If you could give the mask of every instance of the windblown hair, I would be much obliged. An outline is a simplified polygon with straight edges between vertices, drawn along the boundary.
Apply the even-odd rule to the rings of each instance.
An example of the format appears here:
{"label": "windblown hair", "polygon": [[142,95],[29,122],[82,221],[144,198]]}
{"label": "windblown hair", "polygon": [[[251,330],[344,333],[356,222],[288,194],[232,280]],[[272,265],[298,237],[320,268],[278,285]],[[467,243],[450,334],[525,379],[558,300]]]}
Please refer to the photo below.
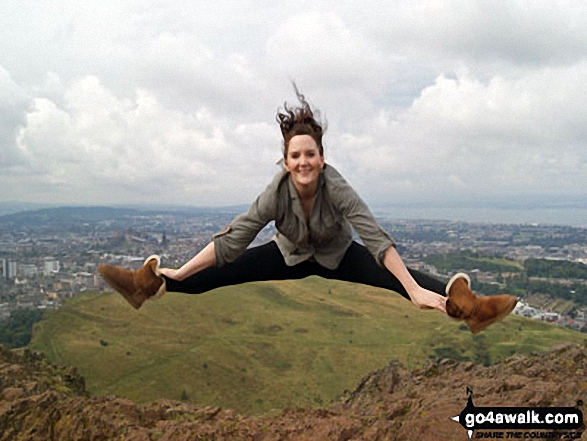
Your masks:
{"label": "windblown hair", "polygon": [[276,116],[276,119],[280,126],[284,142],[284,158],[287,158],[289,142],[295,135],[308,135],[312,137],[316,143],[319,149],[320,155],[324,155],[323,151],[322,136],[326,129],[326,124],[319,121],[319,111],[316,111],[316,117],[304,95],[300,93],[296,84],[292,82],[295,92],[300,103],[300,107],[290,107],[285,101],[283,112],[279,110]]}

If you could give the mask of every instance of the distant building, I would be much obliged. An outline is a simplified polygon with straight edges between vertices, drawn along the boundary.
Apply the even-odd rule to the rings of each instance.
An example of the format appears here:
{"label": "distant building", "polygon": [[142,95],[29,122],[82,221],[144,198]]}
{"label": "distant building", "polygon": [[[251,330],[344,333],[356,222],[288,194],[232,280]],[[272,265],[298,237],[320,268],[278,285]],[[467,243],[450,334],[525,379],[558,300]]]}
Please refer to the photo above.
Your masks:
{"label": "distant building", "polygon": [[80,285],[81,290],[90,289],[94,288],[95,284],[95,274],[86,272],[80,272],[78,273],[77,274],[78,282],[81,286]]}
{"label": "distant building", "polygon": [[542,312],[539,309],[532,307],[520,301],[519,300],[516,306],[513,311],[514,314],[530,318],[534,318]]}
{"label": "distant building", "polygon": [[10,279],[15,279],[17,276],[18,269],[18,265],[17,261],[13,260],[8,260],[8,265],[7,278]]}
{"label": "distant building", "polygon": [[25,278],[29,278],[36,277],[38,274],[38,270],[36,265],[32,264],[23,264],[19,266],[20,273],[21,272]]}
{"label": "distant building", "polygon": [[46,257],[44,260],[44,274],[46,275],[50,275],[50,274],[59,272],[60,268],[60,264],[59,261],[51,257]]}
{"label": "distant building", "polygon": [[11,311],[12,309],[10,304],[6,303],[1,303],[0,306],[0,322],[3,321],[8,320],[10,317]]}
{"label": "distant building", "polygon": [[1,260],[0,258],[0,278],[3,279],[7,279],[8,277],[8,270],[7,263],[6,259],[2,258]]}

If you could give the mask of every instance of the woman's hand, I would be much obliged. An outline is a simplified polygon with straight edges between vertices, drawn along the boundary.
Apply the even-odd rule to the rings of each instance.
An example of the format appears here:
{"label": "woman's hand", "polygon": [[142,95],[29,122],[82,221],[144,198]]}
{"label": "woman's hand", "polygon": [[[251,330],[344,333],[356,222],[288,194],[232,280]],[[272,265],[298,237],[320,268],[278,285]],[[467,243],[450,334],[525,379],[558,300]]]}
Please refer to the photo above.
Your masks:
{"label": "woman's hand", "polygon": [[412,302],[415,306],[421,309],[436,309],[446,314],[446,298],[436,293],[418,286],[417,286],[408,292]]}
{"label": "woman's hand", "polygon": [[204,269],[208,268],[215,265],[215,251],[214,242],[211,242],[195,256],[191,260],[186,263],[179,269],[163,268],[160,269],[161,274],[165,275],[165,276],[178,281],[182,281]]}
{"label": "woman's hand", "polygon": [[159,270],[161,274],[171,279],[177,280],[180,281],[177,269],[165,268],[160,268]]}
{"label": "woman's hand", "polygon": [[436,293],[421,287],[416,282],[411,275],[394,247],[390,247],[387,251],[383,262],[385,267],[398,279],[407,292],[413,304],[420,309],[435,309],[446,314],[446,298]]}

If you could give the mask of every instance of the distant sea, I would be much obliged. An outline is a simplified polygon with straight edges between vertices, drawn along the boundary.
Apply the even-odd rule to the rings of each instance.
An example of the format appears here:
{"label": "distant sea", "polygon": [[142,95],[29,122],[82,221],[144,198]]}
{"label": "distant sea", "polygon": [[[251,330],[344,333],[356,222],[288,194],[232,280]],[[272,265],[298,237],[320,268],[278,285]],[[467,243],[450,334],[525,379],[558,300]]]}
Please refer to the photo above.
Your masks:
{"label": "distant sea", "polygon": [[587,228],[587,208],[573,207],[540,207],[536,208],[516,207],[449,207],[418,205],[396,205],[398,206],[373,207],[373,211],[376,216],[383,216],[393,219],[445,220],[480,223],[523,224],[540,224],[573,226]]}
{"label": "distant sea", "polygon": [[[575,200],[571,202],[563,200],[537,203],[536,201],[512,201],[508,203],[493,203],[481,202],[444,205],[437,202],[431,203],[416,203],[379,206],[375,204],[369,204],[375,215],[391,219],[434,220],[443,220],[482,223],[566,225],[587,228],[587,196],[582,201]],[[51,204],[30,204],[18,202],[0,202],[0,216],[23,211],[32,211],[45,208],[55,208],[63,205]],[[236,213],[248,210],[248,204],[237,206],[223,207],[149,206],[134,205],[125,207],[154,210],[167,210],[171,209],[204,211],[225,209]]]}

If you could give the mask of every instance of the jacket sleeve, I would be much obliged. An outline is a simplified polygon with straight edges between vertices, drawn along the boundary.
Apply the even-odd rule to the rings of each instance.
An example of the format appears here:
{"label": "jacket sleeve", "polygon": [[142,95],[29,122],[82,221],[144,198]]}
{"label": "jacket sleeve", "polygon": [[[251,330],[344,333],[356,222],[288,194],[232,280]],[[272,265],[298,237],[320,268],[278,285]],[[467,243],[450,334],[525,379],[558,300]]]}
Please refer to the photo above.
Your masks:
{"label": "jacket sleeve", "polygon": [[396,246],[394,239],[377,223],[373,215],[366,204],[357,193],[334,168],[329,165],[325,169],[325,176],[329,195],[342,214],[352,226],[375,259],[380,266],[389,247]]}
{"label": "jacket sleeve", "polygon": [[275,215],[277,203],[276,190],[278,179],[275,179],[262,194],[258,196],[247,212],[236,217],[232,222],[219,232],[213,235],[212,239],[214,243],[216,264],[218,267],[235,260],[241,256],[259,232],[271,221],[275,219]]}

